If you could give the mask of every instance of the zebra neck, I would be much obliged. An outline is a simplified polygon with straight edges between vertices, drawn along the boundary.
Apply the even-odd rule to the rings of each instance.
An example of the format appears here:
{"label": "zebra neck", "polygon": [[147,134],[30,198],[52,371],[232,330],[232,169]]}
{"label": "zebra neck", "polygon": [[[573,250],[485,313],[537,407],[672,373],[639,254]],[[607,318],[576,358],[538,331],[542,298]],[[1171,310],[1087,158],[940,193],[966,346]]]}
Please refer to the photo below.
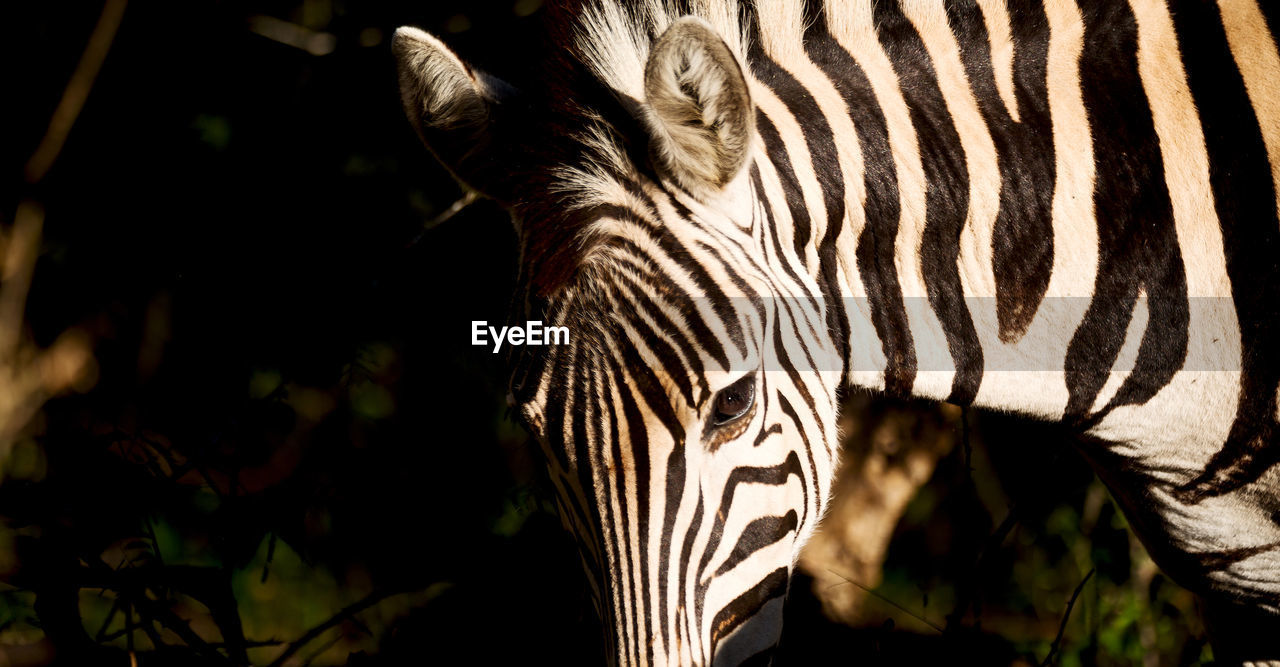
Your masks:
{"label": "zebra neck", "polygon": [[[1054,119],[1048,114],[1052,86],[1078,89],[1080,18],[1051,6],[1013,26],[1000,12],[942,7],[942,3],[830,3],[809,23],[799,49],[781,46],[777,35],[761,36],[750,63],[759,84],[759,133],[790,212],[788,228],[800,257],[833,305],[831,326],[846,341],[846,375],[853,384],[969,404],[978,399],[986,345],[1024,339],[1048,290],[1054,269],[1054,199],[1093,192],[1063,193],[1055,189]],[[1021,398],[1020,409],[1046,415],[1063,413],[1056,395],[1040,404]],[[1057,294],[1089,295],[1087,276],[1079,280],[1059,279]],[[1048,34],[1055,21],[1069,38],[1050,51]],[[1093,224],[1091,215],[1079,215],[1075,225]]]}

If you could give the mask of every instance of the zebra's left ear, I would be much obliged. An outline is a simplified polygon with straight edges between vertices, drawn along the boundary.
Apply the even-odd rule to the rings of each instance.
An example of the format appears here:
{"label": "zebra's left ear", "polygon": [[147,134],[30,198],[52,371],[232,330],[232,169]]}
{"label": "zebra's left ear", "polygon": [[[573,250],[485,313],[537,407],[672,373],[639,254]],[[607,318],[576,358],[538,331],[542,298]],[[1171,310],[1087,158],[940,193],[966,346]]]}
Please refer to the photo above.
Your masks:
{"label": "zebra's left ear", "polygon": [[709,25],[699,18],[687,17],[674,22],[655,43],[646,64],[644,86],[646,98],[644,118],[651,136],[653,152],[661,168],[682,186],[697,196],[712,194],[724,188],[738,173],[747,161],[754,125],[753,109],[741,66],[731,50]]}
{"label": "zebra's left ear", "polygon": [[403,105],[407,116],[427,148],[463,183],[485,195],[501,201],[508,199],[505,156],[494,137],[496,121],[504,101],[511,97],[514,91],[505,82],[469,66],[438,39],[416,28],[401,27],[395,33],[391,48],[396,59]]}

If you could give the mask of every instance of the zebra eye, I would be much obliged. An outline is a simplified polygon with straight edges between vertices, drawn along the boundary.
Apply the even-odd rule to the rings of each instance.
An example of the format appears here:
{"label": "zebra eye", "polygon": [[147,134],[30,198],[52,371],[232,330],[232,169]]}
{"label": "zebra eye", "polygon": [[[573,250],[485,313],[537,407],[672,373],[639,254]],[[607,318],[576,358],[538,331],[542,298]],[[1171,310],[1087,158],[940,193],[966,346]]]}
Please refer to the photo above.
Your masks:
{"label": "zebra eye", "polygon": [[715,399],[714,408],[714,424],[718,426],[726,424],[740,418],[750,410],[754,403],[755,395],[755,379],[753,375],[748,375],[718,393]]}

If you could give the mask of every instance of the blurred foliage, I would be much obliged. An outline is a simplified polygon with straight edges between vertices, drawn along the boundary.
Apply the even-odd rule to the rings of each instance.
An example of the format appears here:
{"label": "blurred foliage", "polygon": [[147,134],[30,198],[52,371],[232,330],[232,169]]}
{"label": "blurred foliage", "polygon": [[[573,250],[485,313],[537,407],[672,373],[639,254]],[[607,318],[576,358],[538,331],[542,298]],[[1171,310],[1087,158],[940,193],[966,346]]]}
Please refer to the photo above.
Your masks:
{"label": "blurred foliage", "polygon": [[[1059,665],[1199,665],[1210,656],[1193,595],[1161,576],[1143,548],[1129,530],[1120,511],[1062,430],[1001,415],[978,414],[972,429],[971,473],[966,471],[962,451],[941,462],[933,483],[924,487],[908,509],[893,544],[880,593],[890,599],[913,602],[922,615],[944,623],[961,596],[973,596],[963,625],[1007,638],[1013,651],[1031,664],[1040,664],[1049,654],[1075,590],[1081,586],[1054,657]],[[914,549],[934,554],[934,560],[906,553]]]}
{"label": "blurred foliage", "polygon": [[[467,59],[512,81],[526,80],[536,61],[540,0],[476,0],[465,2],[306,0],[134,0],[60,160],[37,187],[20,177],[102,6],[68,0],[0,6],[0,88],[20,92],[0,137],[0,217],[8,225],[26,198],[41,200],[48,215],[25,318],[34,343],[48,348],[67,330],[87,331],[100,370],[91,391],[57,400],[15,440],[0,469],[0,641],[11,664],[35,664],[42,640],[70,664],[128,664],[131,650],[146,664],[421,664],[464,652],[487,664],[554,656],[559,664],[596,664],[601,649],[577,554],[550,507],[534,448],[505,416],[503,378],[497,356],[469,345],[468,322],[503,319],[515,274],[514,241],[503,212],[477,202],[415,244],[423,225],[459,198],[458,188],[420,146],[402,115],[387,41],[396,25],[415,24],[442,35]],[[899,527],[878,594],[940,625],[962,598],[972,602],[954,632],[939,634],[889,606],[868,630],[841,629],[822,622],[803,595],[793,595],[786,642],[793,655],[854,656],[980,655],[1036,664],[1048,654],[1070,593],[1091,569],[1057,654],[1060,664],[1183,664],[1208,656],[1190,597],[1155,572],[1080,459],[1046,430],[985,414],[974,429],[972,475],[960,450],[947,457]],[[1013,506],[1020,509],[1007,538],[985,544]]]}
{"label": "blurred foliage", "polygon": [[[884,567],[882,583],[868,595],[853,629],[822,625],[821,612],[807,585],[793,583],[784,642],[789,663],[801,664],[842,651],[873,664],[954,662],[958,656],[978,665],[1142,665],[1146,667],[1214,664],[1194,596],[1160,574],[1106,490],[1060,428],[999,414],[969,411],[968,430],[960,434],[965,443],[940,460],[931,480],[912,499],[898,524]],[[908,410],[911,406],[881,398],[865,407],[872,414]]]}
{"label": "blurred foliage", "polygon": [[[145,664],[221,664],[242,651],[254,664],[268,664],[290,650],[289,664],[399,664],[412,655],[482,644],[493,659],[524,654],[533,638],[564,637],[591,657],[596,645],[575,554],[550,509],[532,492],[537,472],[519,429],[504,419],[499,361],[468,344],[467,321],[503,319],[515,269],[513,239],[503,212],[479,203],[413,245],[422,225],[461,196],[457,186],[421,147],[402,115],[388,43],[395,26],[411,23],[448,36],[458,48],[482,61],[494,37],[514,50],[531,41],[540,1],[514,0],[462,3],[301,1],[133,2],[58,162],[37,189],[22,185],[23,159],[32,153],[102,7],[94,2],[7,3],[0,11],[5,63],[0,84],[23,95],[0,138],[2,217],[9,220],[21,199],[37,197],[47,208],[46,234],[26,315],[34,340],[46,347],[70,326],[88,331],[101,372],[93,390],[55,403],[4,462],[0,498],[0,641],[15,647],[49,636],[71,663],[129,664],[124,651],[139,650]],[[500,618],[508,644],[485,643]]]}

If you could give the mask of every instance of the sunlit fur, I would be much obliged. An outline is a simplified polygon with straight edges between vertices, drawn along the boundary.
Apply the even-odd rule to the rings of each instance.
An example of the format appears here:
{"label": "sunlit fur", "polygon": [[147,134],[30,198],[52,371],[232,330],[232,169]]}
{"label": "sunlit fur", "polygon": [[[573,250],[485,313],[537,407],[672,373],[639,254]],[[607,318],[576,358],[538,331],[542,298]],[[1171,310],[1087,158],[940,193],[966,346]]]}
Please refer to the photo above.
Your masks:
{"label": "sunlit fur", "polygon": [[[1206,598],[1220,658],[1280,658],[1280,427],[1277,423],[1280,386],[1280,60],[1274,43],[1280,8],[1254,0],[1186,1],[810,0],[639,2],[623,7],[601,0],[551,9],[551,28],[565,49],[524,92],[486,100],[487,126],[462,163],[424,138],[462,181],[509,206],[521,240],[520,284],[512,319],[538,318],[571,329],[571,344],[516,354],[511,399],[544,451],[566,524],[578,540],[615,664],[731,664],[767,658],[781,631],[781,604],[797,553],[823,512],[835,461],[837,392],[845,384],[1016,412],[1068,425],[1162,569]],[[410,92],[433,86],[426,80],[483,81],[452,57],[409,48],[399,61]],[[756,378],[756,405],[740,421],[714,425],[715,395],[745,376]],[[411,119],[423,107],[407,94]]]}

